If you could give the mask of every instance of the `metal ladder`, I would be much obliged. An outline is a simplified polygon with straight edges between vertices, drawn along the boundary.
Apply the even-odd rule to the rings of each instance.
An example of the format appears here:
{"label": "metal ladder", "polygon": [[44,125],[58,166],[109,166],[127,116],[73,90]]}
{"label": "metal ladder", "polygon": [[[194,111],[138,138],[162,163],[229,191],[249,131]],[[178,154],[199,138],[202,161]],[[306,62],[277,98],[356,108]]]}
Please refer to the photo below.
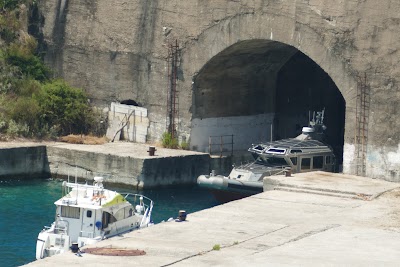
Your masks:
{"label": "metal ladder", "polygon": [[366,176],[366,159],[368,144],[368,129],[369,123],[370,103],[371,99],[370,92],[370,87],[367,83],[367,77],[365,73],[363,77],[359,77],[357,85],[356,110],[356,117],[355,140],[355,146],[356,148],[355,152],[356,160],[356,170],[355,168],[356,175]]}

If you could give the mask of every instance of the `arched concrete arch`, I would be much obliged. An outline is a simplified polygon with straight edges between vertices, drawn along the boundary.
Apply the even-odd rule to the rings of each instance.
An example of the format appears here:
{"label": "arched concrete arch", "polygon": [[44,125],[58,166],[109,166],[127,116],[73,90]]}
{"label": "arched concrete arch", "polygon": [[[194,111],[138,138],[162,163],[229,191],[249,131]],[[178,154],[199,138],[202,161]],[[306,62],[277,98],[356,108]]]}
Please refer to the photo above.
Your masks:
{"label": "arched concrete arch", "polygon": [[[183,72],[194,80],[196,76],[209,61],[226,49],[240,42],[247,40],[268,40],[281,43],[295,48],[303,53],[311,59],[325,71],[334,82],[344,98],[346,105],[345,134],[345,143],[352,143],[355,117],[353,108],[355,100],[356,90],[356,77],[351,68],[339,56],[335,54],[335,47],[331,47],[331,44],[324,33],[320,33],[290,17],[273,14],[263,14],[254,13],[250,14],[242,14],[228,18],[211,27],[202,33],[197,39],[186,44],[183,55]],[[190,88],[192,86],[186,83],[182,86]]]}
{"label": "arched concrete arch", "polygon": [[347,100],[355,98],[356,80],[354,76],[353,71],[339,56],[334,53],[335,48],[329,46],[329,42],[323,33],[319,33],[306,25],[300,23],[289,17],[273,14],[243,14],[228,18],[211,27],[202,33],[197,40],[187,44],[183,54],[183,61],[185,66],[185,70],[189,75],[194,76],[198,73],[209,60],[225,49],[243,40],[263,39],[280,42],[294,47],[306,55],[319,65],[332,79],[339,89],[346,101],[346,107],[352,102]]}

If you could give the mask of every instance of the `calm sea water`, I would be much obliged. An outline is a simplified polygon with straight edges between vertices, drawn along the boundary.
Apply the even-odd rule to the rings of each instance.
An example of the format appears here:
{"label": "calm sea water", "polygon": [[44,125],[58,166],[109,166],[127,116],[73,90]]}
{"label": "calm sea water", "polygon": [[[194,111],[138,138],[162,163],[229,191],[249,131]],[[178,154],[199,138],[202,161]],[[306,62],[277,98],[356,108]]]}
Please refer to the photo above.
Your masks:
{"label": "calm sea water", "polygon": [[[55,207],[54,202],[61,197],[61,180],[30,180],[12,181],[0,180],[0,266],[9,267],[24,265],[35,260],[35,252],[37,235],[45,225],[49,226],[54,220]],[[139,192],[125,188],[110,188],[106,183],[106,188],[116,190],[120,192],[140,193],[150,198],[154,201],[154,207],[152,217],[154,223],[158,223],[171,217],[176,218],[179,210],[183,209],[187,212],[189,217],[191,213],[217,205],[217,203],[208,191],[202,189],[195,185],[191,186],[167,187],[145,190]]]}

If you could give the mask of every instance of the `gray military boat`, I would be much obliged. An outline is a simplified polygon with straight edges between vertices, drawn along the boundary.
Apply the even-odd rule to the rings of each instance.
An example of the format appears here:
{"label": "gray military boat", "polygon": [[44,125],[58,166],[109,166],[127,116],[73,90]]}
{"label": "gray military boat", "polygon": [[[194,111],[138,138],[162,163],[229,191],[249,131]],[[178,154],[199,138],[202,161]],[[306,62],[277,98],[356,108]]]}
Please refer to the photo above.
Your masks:
{"label": "gray military boat", "polygon": [[219,202],[227,202],[249,196],[263,191],[263,178],[269,176],[274,175],[315,171],[324,171],[333,172],[335,167],[335,157],[332,148],[323,142],[323,133],[326,128],[323,123],[324,111],[320,112],[314,113],[313,118],[310,122],[308,127],[303,127],[300,135],[294,138],[284,139],[252,145],[248,150],[253,156],[255,160],[250,163],[234,167],[228,176],[217,175],[213,172],[208,175],[200,175],[196,182],[202,187],[208,188]]}

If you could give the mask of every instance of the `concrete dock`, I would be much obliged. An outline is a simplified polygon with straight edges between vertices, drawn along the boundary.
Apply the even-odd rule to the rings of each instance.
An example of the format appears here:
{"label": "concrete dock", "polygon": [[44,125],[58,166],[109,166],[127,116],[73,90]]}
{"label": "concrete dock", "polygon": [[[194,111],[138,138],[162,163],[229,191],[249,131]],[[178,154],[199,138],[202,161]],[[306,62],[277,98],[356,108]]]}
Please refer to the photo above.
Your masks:
{"label": "concrete dock", "polygon": [[0,176],[7,179],[15,177],[19,178],[30,177],[45,178],[49,177],[58,178],[65,178],[71,176],[89,180],[96,176],[103,176],[107,183],[120,184],[139,188],[148,187],[146,188],[176,184],[194,184],[199,175],[209,173],[211,169],[216,169],[218,173],[231,167],[231,162],[229,158],[212,158],[209,154],[179,149],[168,149],[156,146],[154,155],[149,155],[150,145],[125,142],[106,143],[94,145],[72,144],[57,142],[26,142],[4,143],[0,142]]}
{"label": "concrete dock", "polygon": [[398,266],[400,261],[400,184],[341,174],[314,173],[279,178],[273,190],[188,215],[187,221],[179,222],[171,221],[100,242],[90,247],[105,247],[132,250],[137,249],[145,251],[145,256],[100,256],[87,253],[78,256],[70,252],[30,263],[26,266],[179,266]]}

